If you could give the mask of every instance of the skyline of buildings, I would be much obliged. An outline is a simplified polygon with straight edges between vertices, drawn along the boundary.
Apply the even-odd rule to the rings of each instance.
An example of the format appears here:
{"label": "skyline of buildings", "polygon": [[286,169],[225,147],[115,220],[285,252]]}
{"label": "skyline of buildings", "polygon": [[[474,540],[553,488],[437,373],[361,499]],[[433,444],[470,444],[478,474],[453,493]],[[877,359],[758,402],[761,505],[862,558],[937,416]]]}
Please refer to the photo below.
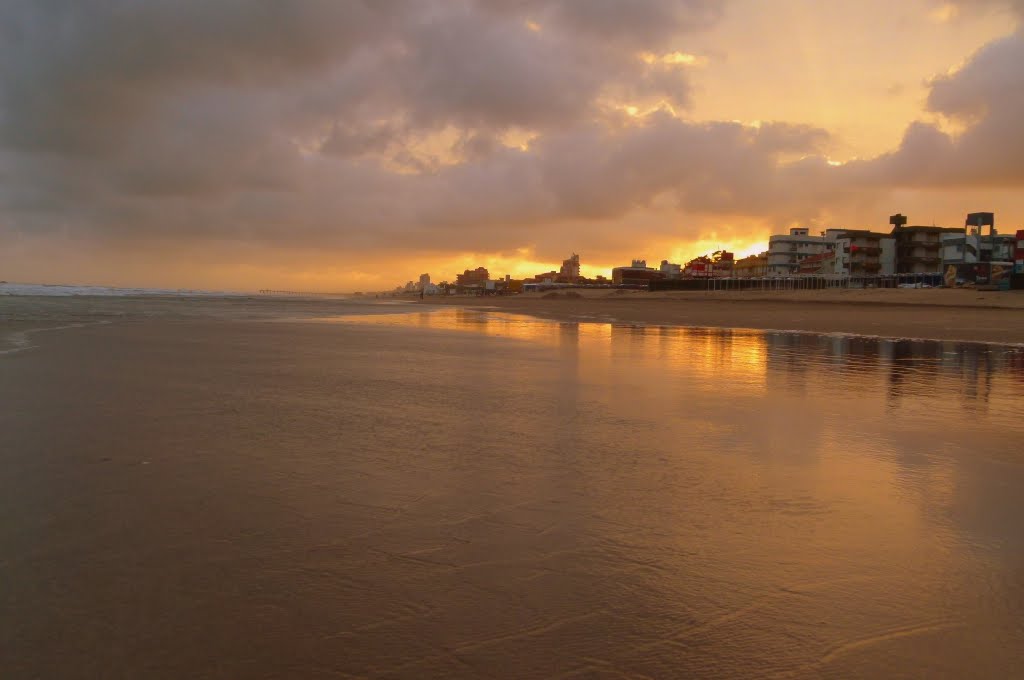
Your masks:
{"label": "skyline of buildings", "polygon": [[953,268],[995,262],[1008,272],[1024,276],[1024,229],[1013,235],[997,233],[994,212],[968,213],[964,227],[910,225],[903,214],[890,215],[888,232],[861,229],[827,228],[814,235],[809,227],[790,228],[789,233],[769,236],[767,250],[737,260],[732,253],[722,250],[696,257],[684,264],[662,260],[657,268],[648,266],[645,258],[633,258],[630,264],[611,268],[610,277],[600,275],[590,279],[580,275],[581,256],[574,252],[562,262],[559,269],[513,280],[509,275],[492,282],[487,268],[468,269],[457,275],[455,284],[432,285],[428,274],[421,275],[419,284],[407,283],[404,289],[429,293],[477,290],[500,292],[516,292],[554,286],[585,285],[646,287],[651,281],[710,278],[760,278],[816,277],[830,279],[889,277],[901,275],[942,275],[962,283],[967,275]]}

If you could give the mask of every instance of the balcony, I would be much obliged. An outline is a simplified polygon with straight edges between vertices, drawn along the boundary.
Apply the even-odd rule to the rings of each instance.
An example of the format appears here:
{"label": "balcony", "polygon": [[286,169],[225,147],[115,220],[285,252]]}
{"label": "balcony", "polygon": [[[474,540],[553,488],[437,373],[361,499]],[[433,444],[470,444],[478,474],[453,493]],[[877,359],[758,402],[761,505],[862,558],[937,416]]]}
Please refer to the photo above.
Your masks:
{"label": "balcony", "polygon": [[897,254],[899,258],[920,257],[937,257],[938,255],[939,248],[926,248],[919,245],[916,245],[912,247],[906,247],[898,249]]}

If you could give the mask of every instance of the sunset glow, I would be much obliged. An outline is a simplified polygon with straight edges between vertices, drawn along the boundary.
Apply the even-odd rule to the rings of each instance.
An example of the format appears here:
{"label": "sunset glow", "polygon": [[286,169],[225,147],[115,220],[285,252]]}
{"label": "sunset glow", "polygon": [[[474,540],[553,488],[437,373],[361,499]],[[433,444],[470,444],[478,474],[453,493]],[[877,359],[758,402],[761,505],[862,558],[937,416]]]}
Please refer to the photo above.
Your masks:
{"label": "sunset glow", "polygon": [[[681,261],[719,248],[746,254],[764,250],[769,236],[793,226],[886,229],[888,215],[902,211],[914,221],[957,226],[969,210],[995,211],[1001,231],[1024,226],[1021,117],[1024,113],[1020,4],[1011,0],[818,3],[807,0],[690,0],[610,4],[602,11],[552,0],[496,6],[474,0],[352,6],[301,2],[277,17],[212,3],[175,4],[174,31],[161,19],[165,2],[144,3],[129,19],[70,3],[59,12],[42,3],[15,2],[0,12],[3,27],[17,38],[0,42],[4,63],[14,65],[0,79],[0,278],[23,281],[243,289],[304,286],[316,290],[386,289],[426,272],[443,281],[467,267],[486,266],[498,275],[526,276],[549,270],[576,251],[587,275],[604,274],[635,257]],[[109,54],[123,55],[133,68],[110,66]]]}

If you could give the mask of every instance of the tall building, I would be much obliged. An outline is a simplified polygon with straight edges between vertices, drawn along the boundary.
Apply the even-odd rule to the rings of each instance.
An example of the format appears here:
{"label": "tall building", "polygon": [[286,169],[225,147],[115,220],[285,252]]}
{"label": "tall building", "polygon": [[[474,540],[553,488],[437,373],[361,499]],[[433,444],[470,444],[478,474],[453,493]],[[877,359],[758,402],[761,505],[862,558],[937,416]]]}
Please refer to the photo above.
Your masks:
{"label": "tall building", "polygon": [[963,234],[965,230],[932,226],[906,226],[907,218],[901,214],[890,216],[890,223],[893,227],[891,234],[895,240],[896,252],[896,273],[939,273],[942,267],[941,244],[943,234]]}
{"label": "tall building", "polygon": [[573,253],[570,258],[563,260],[559,273],[560,275],[573,282],[580,278],[580,259],[578,254]]}
{"label": "tall building", "polygon": [[489,279],[489,273],[487,269],[483,267],[479,267],[474,270],[465,270],[464,273],[457,275],[456,284],[459,289],[476,288],[484,289]]}
{"label": "tall building", "polygon": [[430,279],[430,275],[427,273],[420,275],[419,280],[419,285],[420,289],[425,289],[429,287],[431,282]]}

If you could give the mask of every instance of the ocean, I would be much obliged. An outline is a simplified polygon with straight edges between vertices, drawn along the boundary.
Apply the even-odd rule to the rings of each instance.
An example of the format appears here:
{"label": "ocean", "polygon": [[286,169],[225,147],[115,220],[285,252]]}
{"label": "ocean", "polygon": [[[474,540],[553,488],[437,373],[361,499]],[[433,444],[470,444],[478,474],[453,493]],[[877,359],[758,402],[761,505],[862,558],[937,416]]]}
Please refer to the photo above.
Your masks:
{"label": "ocean", "polygon": [[1013,677],[1024,664],[1024,351],[997,345],[536,319],[489,310],[328,301],[60,298],[10,298],[0,309],[7,340],[0,363],[0,657],[3,677],[88,678],[441,677],[490,678]]}

